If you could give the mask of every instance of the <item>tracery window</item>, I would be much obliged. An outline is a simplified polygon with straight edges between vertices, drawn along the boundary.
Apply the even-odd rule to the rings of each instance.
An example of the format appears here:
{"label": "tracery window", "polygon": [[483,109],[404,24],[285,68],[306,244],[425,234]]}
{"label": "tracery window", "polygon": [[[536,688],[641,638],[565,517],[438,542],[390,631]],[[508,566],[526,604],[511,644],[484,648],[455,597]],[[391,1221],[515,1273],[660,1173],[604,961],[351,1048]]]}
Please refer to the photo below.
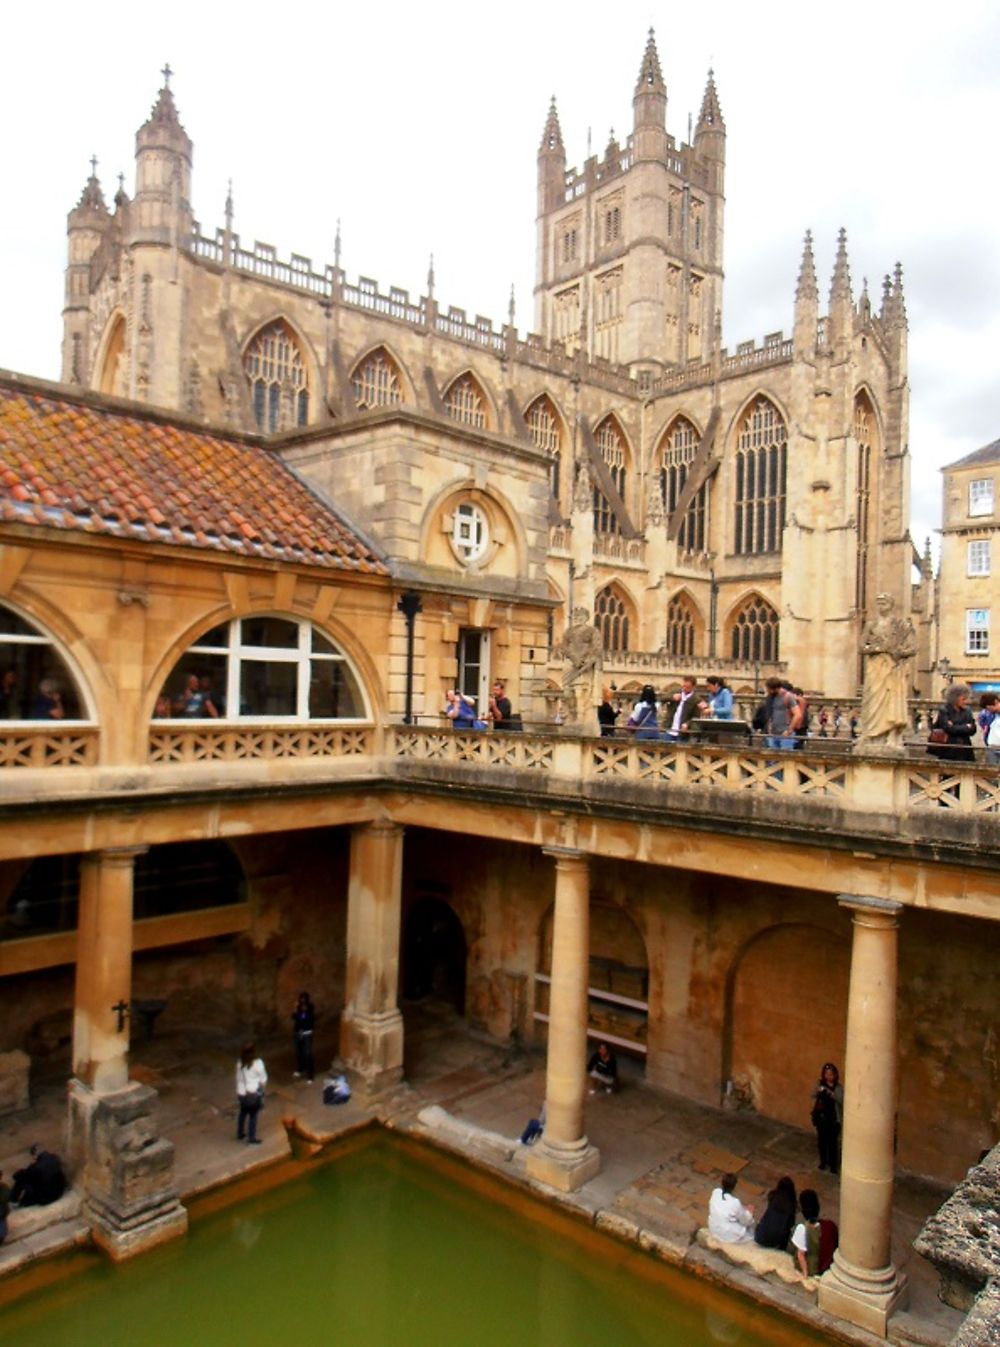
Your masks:
{"label": "tracery window", "polygon": [[88,719],[81,696],[65,662],[49,638],[30,623],[8,608],[0,605],[0,720],[44,720],[62,723]]}
{"label": "tracery window", "polygon": [[[661,462],[660,479],[663,504],[668,516],[675,511],[686,481],[690,465],[696,454],[700,437],[692,423],[683,417],[677,417],[668,429],[661,443]],[[686,509],[677,537],[681,551],[702,552],[706,551],[706,533],[709,484],[706,480],[698,490]]]}
{"label": "tracery window", "polygon": [[855,399],[853,432],[857,447],[857,480],[856,495],[857,551],[855,607],[859,614],[866,614],[868,602],[868,577],[873,416],[869,402],[862,394]]}
{"label": "tracery window", "polygon": [[779,621],[777,611],[760,595],[753,595],[744,604],[737,615],[733,624],[731,635],[732,658],[746,661],[773,662],[778,659],[779,639]]}
{"label": "tracery window", "polygon": [[747,411],[738,431],[735,461],[735,527],[734,550],[738,555],[771,552],[779,550],[785,519],[787,429],[778,411],[766,397],[760,396]]}
{"label": "tracery window", "polygon": [[613,586],[609,586],[599,592],[595,600],[595,624],[602,634],[604,651],[623,651],[629,649],[629,624],[628,609],[624,600]]}
{"label": "tracery window", "polygon": [[[627,473],[626,464],[626,451],[624,439],[614,419],[609,416],[601,423],[595,434],[595,441],[621,499],[625,501]],[[620,520],[598,485],[593,486],[594,529],[596,533],[606,535],[618,535],[622,532]]]}
{"label": "tracery window", "polygon": [[605,245],[610,245],[619,239],[621,235],[621,209],[618,204],[607,206],[604,212],[604,233],[603,241]]}
{"label": "tracery window", "polygon": [[694,609],[689,599],[684,594],[678,594],[669,602],[667,613],[667,625],[665,647],[669,656],[686,657],[695,655],[695,641],[697,621]]}
{"label": "tracery window", "polygon": [[486,427],[487,421],[484,395],[473,375],[463,374],[453,381],[445,394],[444,403],[447,415],[459,422],[481,429]]}
{"label": "tracery window", "polygon": [[167,718],[266,721],[361,720],[369,717],[362,685],[346,655],[323,633],[309,623],[270,614],[236,619],[210,630],[188,649],[174,667],[162,692],[160,716]]}
{"label": "tracery window", "polygon": [[352,376],[352,385],[356,406],[362,410],[379,406],[394,405],[402,402],[401,385],[398,368],[384,350],[380,349],[371,353],[357,365]]}
{"label": "tracery window", "polygon": [[542,395],[531,404],[526,417],[528,428],[536,447],[548,455],[550,463],[550,483],[553,498],[558,502],[560,494],[560,477],[562,438],[561,424],[547,396]]}
{"label": "tracery window", "polygon": [[285,321],[277,320],[258,332],[245,350],[243,362],[244,371],[250,386],[251,399],[258,429],[268,433],[305,425],[308,419],[309,399],[307,375],[301,351]]}

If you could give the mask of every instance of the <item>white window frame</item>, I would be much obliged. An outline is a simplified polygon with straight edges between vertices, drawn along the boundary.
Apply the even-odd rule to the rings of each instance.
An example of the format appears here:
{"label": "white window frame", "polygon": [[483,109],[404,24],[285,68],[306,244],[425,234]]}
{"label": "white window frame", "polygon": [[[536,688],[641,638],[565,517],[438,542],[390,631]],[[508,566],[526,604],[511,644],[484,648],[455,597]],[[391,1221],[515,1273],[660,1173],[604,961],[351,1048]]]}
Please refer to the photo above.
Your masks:
{"label": "white window frame", "polygon": [[989,576],[991,572],[991,548],[989,539],[974,539],[967,542],[967,576],[972,577]]}
{"label": "white window frame", "polygon": [[453,521],[453,542],[456,552],[466,565],[480,561],[486,554],[489,544],[489,521],[484,511],[472,501],[463,501],[456,506]]}
{"label": "white window frame", "polygon": [[992,478],[971,479],[968,490],[968,516],[973,517],[990,516],[994,514],[995,509],[994,500],[994,483]]}
{"label": "white window frame", "polygon": [[[197,641],[187,648],[181,658],[191,655],[224,656],[227,660],[225,695],[226,712],[213,723],[254,724],[317,724],[350,725],[370,723],[372,716],[365,683],[348,657],[336,648],[333,653],[312,650],[313,631],[326,643],[338,647],[333,638],[310,622],[279,613],[254,613],[233,619],[226,624],[229,634],[229,645],[208,645]],[[270,715],[231,714],[229,708],[240,706],[241,665],[243,660],[297,664],[296,693],[297,711],[291,715]],[[308,712],[312,661],[345,664],[352,675],[363,706],[363,715],[354,717],[311,717]],[[242,639],[242,622],[269,618],[297,626],[297,642],[295,646],[273,647],[245,644]],[[170,719],[190,726],[191,718],[171,716]],[[204,726],[213,722],[209,719],[197,721]],[[167,723],[165,718],[155,723]]]}
{"label": "white window frame", "polygon": [[966,609],[966,628],[965,651],[966,655],[988,655],[990,648],[990,610],[986,608],[974,609]]}
{"label": "white window frame", "polygon": [[37,728],[46,727],[50,730],[61,728],[96,724],[96,715],[90,697],[90,691],[74,662],[60,642],[40,629],[37,619],[24,613],[16,606],[5,600],[2,606],[34,630],[32,634],[0,633],[0,646],[20,645],[51,648],[56,654],[74,685],[74,691],[84,716],[74,719],[44,720],[28,718],[3,722],[6,726],[27,725]]}

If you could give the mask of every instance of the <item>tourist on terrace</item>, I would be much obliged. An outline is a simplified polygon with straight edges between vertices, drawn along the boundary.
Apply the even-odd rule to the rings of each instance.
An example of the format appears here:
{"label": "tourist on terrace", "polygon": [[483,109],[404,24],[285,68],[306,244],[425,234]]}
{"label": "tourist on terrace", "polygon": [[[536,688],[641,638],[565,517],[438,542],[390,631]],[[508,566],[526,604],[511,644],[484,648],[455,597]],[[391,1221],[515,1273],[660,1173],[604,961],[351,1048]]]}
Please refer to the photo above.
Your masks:
{"label": "tourist on terrace", "polygon": [[793,694],[783,686],[782,680],[772,676],[766,683],[767,696],[755,716],[755,725],[762,721],[766,732],[765,745],[770,748],[794,749],[799,722],[799,710],[797,701]]}
{"label": "tourist on terrace", "polygon": [[673,695],[674,712],[669,726],[664,733],[664,738],[675,742],[688,737],[691,721],[697,713],[699,700],[695,687],[695,679],[691,676],[685,676],[682,680],[681,690]]}
{"label": "tourist on terrace", "polygon": [[296,1079],[305,1076],[311,1085],[314,1079],[314,1042],[315,1008],[307,991],[301,991],[298,997],[296,1005],[291,1015],[297,1068],[294,1074]]}
{"label": "tourist on terrace", "polygon": [[708,694],[708,704],[711,717],[718,720],[733,720],[733,693],[720,676],[712,676],[707,679]]}
{"label": "tourist on terrace", "polygon": [[734,1173],[722,1174],[720,1186],[712,1191],[708,1211],[708,1228],[710,1234],[723,1243],[743,1243],[753,1241],[755,1213],[753,1208],[745,1206],[733,1195],[738,1179]]}
{"label": "tourist on terrace", "polygon": [[661,738],[658,723],[658,710],[655,691],[651,685],[645,685],[641,691],[639,700],[635,705],[626,726],[628,732],[634,734],[636,739],[653,740]]}
{"label": "tourist on terrace", "polygon": [[454,689],[448,689],[445,694],[446,704],[443,714],[451,720],[454,730],[465,730],[472,729],[475,724],[475,704],[473,700]]}
{"label": "tourist on terrace", "polygon": [[520,716],[515,718],[510,699],[506,696],[504,683],[498,680],[493,683],[489,700],[488,714],[494,730],[508,732],[522,729],[522,721]]}
{"label": "tourist on terrace", "polygon": [[31,705],[30,719],[44,719],[61,720],[65,718],[65,712],[59,687],[54,680],[47,678],[41,680],[38,686],[38,691]]}
{"label": "tourist on terrace", "polygon": [[980,699],[980,710],[977,717],[977,723],[982,734],[983,743],[985,747],[985,761],[991,765],[1000,765],[1000,697],[994,692],[984,692]]}
{"label": "tourist on terrace", "polygon": [[775,1188],[769,1192],[767,1208],[756,1228],[754,1236],[755,1242],[762,1247],[786,1250],[794,1227],[797,1207],[797,1198],[794,1182],[790,1176],[784,1176],[779,1179]]}
{"label": "tourist on terrace", "polygon": [[597,709],[597,716],[600,727],[600,736],[605,737],[614,737],[615,723],[620,714],[620,709],[613,701],[614,687],[604,686],[602,690],[602,700]]}
{"label": "tourist on terrace", "polygon": [[237,1141],[247,1140],[249,1144],[261,1144],[256,1134],[258,1116],[263,1106],[264,1090],[268,1077],[262,1059],[257,1055],[255,1047],[251,1042],[243,1045],[236,1069],[236,1086],[239,1108],[237,1128]]}
{"label": "tourist on terrace", "polygon": [[968,705],[972,690],[966,684],[954,683],[948,687],[944,703],[937,713],[932,728],[932,735],[944,735],[943,739],[932,739],[928,746],[928,753],[950,762],[975,762],[975,754],[970,742],[976,730],[976,721]]}
{"label": "tourist on terrace", "polygon": [[820,1220],[820,1205],[817,1193],[809,1188],[801,1192],[799,1199],[803,1221],[796,1225],[792,1235],[792,1243],[797,1267],[803,1276],[817,1276],[826,1271],[832,1263],[834,1253],[839,1243],[839,1233],[836,1223],[831,1220]]}
{"label": "tourist on terrace", "polygon": [[589,1094],[594,1095],[600,1090],[606,1093],[613,1093],[618,1087],[618,1072],[616,1056],[607,1042],[601,1041],[587,1063],[587,1071],[592,1083]]}
{"label": "tourist on terrace", "polygon": [[840,1081],[838,1068],[830,1061],[823,1065],[820,1078],[812,1093],[811,1119],[817,1133],[818,1155],[818,1168],[837,1175],[840,1165],[840,1137],[842,1124],[844,1092]]}

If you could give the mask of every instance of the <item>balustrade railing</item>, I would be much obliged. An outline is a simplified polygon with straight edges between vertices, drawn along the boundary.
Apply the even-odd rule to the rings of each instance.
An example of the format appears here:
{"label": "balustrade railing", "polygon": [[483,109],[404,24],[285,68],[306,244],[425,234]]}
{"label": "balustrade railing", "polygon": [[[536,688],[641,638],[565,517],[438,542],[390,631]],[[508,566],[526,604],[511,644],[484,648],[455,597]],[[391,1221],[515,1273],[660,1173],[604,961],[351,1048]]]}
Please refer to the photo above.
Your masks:
{"label": "balustrade railing", "polygon": [[370,727],[333,727],[317,725],[217,725],[200,721],[194,724],[174,727],[154,727],[150,732],[149,761],[155,765],[178,763],[260,761],[370,756],[374,750],[374,730]]}
{"label": "balustrade railing", "polygon": [[43,726],[5,727],[0,733],[0,768],[92,767],[98,760],[99,730],[95,727],[56,726],[48,722]]}

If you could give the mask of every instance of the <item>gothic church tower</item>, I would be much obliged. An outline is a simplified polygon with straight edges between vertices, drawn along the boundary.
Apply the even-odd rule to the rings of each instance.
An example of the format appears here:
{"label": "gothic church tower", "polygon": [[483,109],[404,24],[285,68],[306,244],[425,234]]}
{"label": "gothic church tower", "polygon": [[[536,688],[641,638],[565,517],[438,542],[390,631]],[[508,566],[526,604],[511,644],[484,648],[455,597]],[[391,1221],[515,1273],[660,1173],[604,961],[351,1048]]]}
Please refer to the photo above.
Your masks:
{"label": "gothic church tower", "polygon": [[633,375],[711,360],[716,354],[721,325],[725,144],[725,127],[711,71],[692,143],[678,146],[666,129],[667,91],[651,29],[633,97],[633,129],[624,148],[612,135],[602,157],[589,156],[581,172],[568,170],[554,99],[551,105],[538,155],[538,196],[535,327],[547,340],[561,342],[567,351],[628,366]]}

